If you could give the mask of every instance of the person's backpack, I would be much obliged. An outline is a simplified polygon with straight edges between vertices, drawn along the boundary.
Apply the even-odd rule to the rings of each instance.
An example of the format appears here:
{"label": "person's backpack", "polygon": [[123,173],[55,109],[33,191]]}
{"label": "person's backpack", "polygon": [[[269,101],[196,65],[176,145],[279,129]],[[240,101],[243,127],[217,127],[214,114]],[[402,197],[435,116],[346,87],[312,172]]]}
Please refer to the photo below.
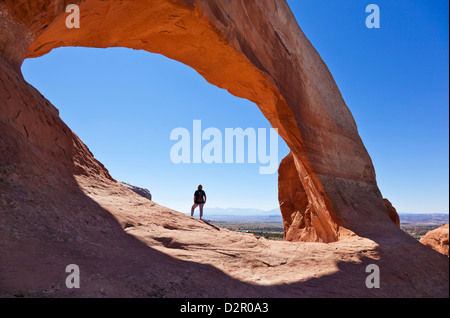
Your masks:
{"label": "person's backpack", "polygon": [[201,190],[197,190],[195,193],[195,203],[204,203],[204,192]]}

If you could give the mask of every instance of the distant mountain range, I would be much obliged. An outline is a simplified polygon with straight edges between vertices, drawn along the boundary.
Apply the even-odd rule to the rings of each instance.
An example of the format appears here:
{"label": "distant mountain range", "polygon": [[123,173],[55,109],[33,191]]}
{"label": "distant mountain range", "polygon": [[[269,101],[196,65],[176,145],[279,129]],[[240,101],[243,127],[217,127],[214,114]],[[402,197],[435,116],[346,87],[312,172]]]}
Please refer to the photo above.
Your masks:
{"label": "distant mountain range", "polygon": [[418,214],[406,213],[401,213],[400,211],[399,215],[401,224],[403,225],[412,224],[448,224],[449,222],[449,214],[429,213]]}
{"label": "distant mountain range", "polygon": [[281,223],[282,219],[281,212],[279,208],[267,211],[265,210],[246,208],[214,208],[204,207],[204,218],[208,220],[215,221],[230,222],[253,223]]}
{"label": "distant mountain range", "polygon": [[266,216],[276,214],[281,214],[280,209],[278,208],[269,211],[257,209],[247,208],[214,208],[206,207],[205,205],[204,211],[209,214],[212,215],[229,215],[252,216],[258,215],[262,216]]}
{"label": "distant mountain range", "polygon": [[[281,212],[279,208],[268,210],[245,208],[217,208],[204,207],[204,218],[213,221],[231,222],[250,223],[281,223],[282,219]],[[399,212],[401,224],[449,224],[449,214],[441,213],[426,213],[420,214]],[[197,209],[196,213],[198,213]]]}
{"label": "distant mountain range", "polygon": [[[266,210],[247,208],[217,208],[204,207],[204,218],[211,221],[233,222],[240,223],[281,223],[283,222],[280,209],[276,208],[271,210]],[[449,224],[449,214],[441,213],[423,213],[419,214],[415,213],[411,213],[399,212],[400,221],[402,225],[427,224]],[[124,182],[119,182],[124,186],[142,196],[150,200],[152,200],[151,192],[147,189],[138,187]]]}

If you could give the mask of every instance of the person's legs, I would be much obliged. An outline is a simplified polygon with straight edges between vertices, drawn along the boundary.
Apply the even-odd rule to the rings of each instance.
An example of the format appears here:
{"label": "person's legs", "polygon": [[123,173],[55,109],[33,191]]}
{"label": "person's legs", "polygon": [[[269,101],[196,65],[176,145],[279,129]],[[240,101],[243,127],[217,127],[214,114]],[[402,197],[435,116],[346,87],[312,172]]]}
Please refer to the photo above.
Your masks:
{"label": "person's legs", "polygon": [[199,203],[200,211],[200,221],[202,219],[203,215],[203,209],[204,203],[200,204]]}
{"label": "person's legs", "polygon": [[193,217],[195,208],[199,205],[194,203],[191,209],[191,217]]}

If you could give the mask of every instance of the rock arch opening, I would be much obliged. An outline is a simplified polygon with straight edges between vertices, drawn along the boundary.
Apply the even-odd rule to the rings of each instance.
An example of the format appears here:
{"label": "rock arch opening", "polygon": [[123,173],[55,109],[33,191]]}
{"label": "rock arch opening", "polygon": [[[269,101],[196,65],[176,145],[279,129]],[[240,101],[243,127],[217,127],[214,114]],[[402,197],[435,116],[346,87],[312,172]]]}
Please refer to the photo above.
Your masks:
{"label": "rock arch opening", "polygon": [[[62,119],[81,139],[99,161],[103,163],[114,179],[149,189],[157,203],[188,214],[192,203],[192,195],[198,183],[203,183],[208,191],[209,203],[206,208],[205,218],[210,219],[210,208],[250,208],[268,211],[277,208],[278,158],[282,159],[289,151],[281,138],[275,143],[276,153],[272,155],[269,132],[270,125],[255,105],[247,100],[238,98],[208,83],[192,69],[182,64],[159,55],[146,52],[120,48],[100,49],[88,48],[58,48],[43,57],[25,60],[22,69],[25,79],[39,90],[58,108]],[[193,163],[192,135],[193,125],[198,122],[204,135],[209,128],[218,131],[223,137],[213,136],[220,144],[221,162],[206,163],[204,157],[199,164]],[[234,135],[231,164],[225,162],[226,151],[223,151],[227,131],[237,129],[253,131],[255,139],[254,151],[256,162],[249,163],[249,138],[244,136],[243,150],[237,144],[237,139]],[[189,132],[189,162],[176,163],[171,160],[171,151],[179,142],[168,138],[177,128]],[[266,141],[264,151],[276,158],[275,162],[261,163],[257,147],[262,131]],[[200,140],[201,150],[206,150],[211,140]],[[260,174],[259,169],[270,166],[271,174]],[[243,162],[238,164],[237,148],[244,155]]]}
{"label": "rock arch opening", "polygon": [[[363,236],[370,236],[393,224],[387,212],[389,211],[377,186],[373,164],[358,134],[356,125],[328,69],[300,29],[286,2],[273,0],[253,1],[166,0],[144,1],[72,1],[80,4],[81,24],[80,29],[67,29],[65,23],[64,0],[46,3],[6,1],[2,8],[7,11],[10,18],[4,21],[13,31],[0,40],[8,45],[1,47],[3,57],[14,68],[18,68],[25,57],[37,57],[61,46],[108,47],[124,47],[158,53],[190,66],[203,76],[209,83],[227,90],[232,94],[254,102],[291,149],[291,153],[280,165],[279,196],[288,239],[333,242],[351,233]],[[88,175],[94,171],[82,168],[87,163],[83,162],[78,165]],[[20,6],[28,6],[26,10],[20,10]],[[72,153],[73,158],[78,158],[77,153]]]}

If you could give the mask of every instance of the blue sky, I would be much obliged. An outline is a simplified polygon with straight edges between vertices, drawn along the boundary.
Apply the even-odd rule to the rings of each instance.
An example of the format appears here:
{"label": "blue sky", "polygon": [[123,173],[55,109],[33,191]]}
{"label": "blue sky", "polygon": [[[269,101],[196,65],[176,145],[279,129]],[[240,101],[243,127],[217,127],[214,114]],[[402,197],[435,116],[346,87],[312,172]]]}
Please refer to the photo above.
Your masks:
{"label": "blue sky", "polygon": [[[225,128],[271,128],[256,105],[209,84],[191,68],[157,54],[120,48],[109,49],[59,48],[40,58],[25,60],[22,69],[25,79],[34,86],[60,110],[60,116],[108,169],[114,178],[148,188],[156,202],[186,213],[190,208],[193,192],[199,183],[204,185],[210,207],[234,207],[270,210],[277,207],[277,174],[259,175],[260,164],[174,164],[170,159],[170,149],[176,142],[169,139],[172,129],[183,127],[192,132],[193,120],[202,120],[202,129],[216,127],[224,134]],[[374,163],[379,187],[384,197],[389,198],[399,212],[426,213],[449,213],[449,90],[448,1],[397,1],[289,0],[289,4],[300,25],[331,71],[347,104],[354,116],[362,139]],[[365,26],[366,6],[371,3],[379,5],[381,13],[381,29],[369,29]],[[290,151],[280,138],[278,144],[278,162]]]}

